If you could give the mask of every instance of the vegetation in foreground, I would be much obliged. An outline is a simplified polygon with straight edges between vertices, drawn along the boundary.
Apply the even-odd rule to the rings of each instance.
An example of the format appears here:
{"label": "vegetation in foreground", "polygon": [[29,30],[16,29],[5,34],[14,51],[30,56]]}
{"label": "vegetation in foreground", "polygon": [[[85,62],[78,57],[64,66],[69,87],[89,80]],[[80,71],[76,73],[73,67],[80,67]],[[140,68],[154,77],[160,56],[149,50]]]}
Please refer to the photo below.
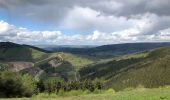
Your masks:
{"label": "vegetation in foreground", "polygon": [[149,89],[148,89],[140,87],[136,88],[137,89],[128,88],[124,90],[119,92],[115,92],[112,90],[111,89],[104,91],[92,93],[89,94],[88,92],[74,91],[70,91],[72,92],[65,93],[61,95],[51,94],[52,95],[46,94],[40,94],[31,98],[18,98],[4,99],[0,99],[1,100],[170,100],[170,87],[168,86],[164,87],[157,88]]}
{"label": "vegetation in foreground", "polygon": [[62,82],[57,78],[52,78],[44,80],[37,81],[35,80],[30,76],[28,74],[22,75],[18,73],[10,72],[5,71],[0,73],[0,97],[5,98],[10,98],[27,97],[31,97],[40,93],[54,94],[61,95],[59,94],[67,93],[73,91],[88,91],[88,93],[92,93],[96,91],[99,91],[103,89],[103,85],[99,80],[89,81],[91,80],[80,81],[76,81]]}
{"label": "vegetation in foreground", "polygon": [[[93,81],[89,81],[81,82],[75,81],[66,83],[62,82],[58,82],[54,79],[50,80],[46,80],[38,83],[31,78],[31,76],[27,75],[21,75],[17,73],[6,72],[2,72],[0,75],[0,95],[2,99],[0,99],[1,100],[57,100],[89,100],[139,100],[169,100],[170,98],[170,86],[166,86],[162,87],[149,89],[150,88],[145,88],[141,85],[135,88],[127,88],[121,91],[117,92],[115,92],[113,88],[105,89],[103,88],[101,82],[100,84],[99,80]],[[26,97],[32,97],[30,98],[24,98]]]}

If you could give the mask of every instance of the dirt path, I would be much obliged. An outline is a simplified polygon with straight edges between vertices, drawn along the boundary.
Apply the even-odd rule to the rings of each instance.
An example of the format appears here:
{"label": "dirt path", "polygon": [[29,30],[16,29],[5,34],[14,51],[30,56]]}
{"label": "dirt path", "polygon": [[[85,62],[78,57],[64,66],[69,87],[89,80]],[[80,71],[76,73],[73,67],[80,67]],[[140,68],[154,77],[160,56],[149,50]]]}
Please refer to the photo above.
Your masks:
{"label": "dirt path", "polygon": [[33,64],[37,64],[50,59],[51,58],[46,58],[44,59],[36,62]]}

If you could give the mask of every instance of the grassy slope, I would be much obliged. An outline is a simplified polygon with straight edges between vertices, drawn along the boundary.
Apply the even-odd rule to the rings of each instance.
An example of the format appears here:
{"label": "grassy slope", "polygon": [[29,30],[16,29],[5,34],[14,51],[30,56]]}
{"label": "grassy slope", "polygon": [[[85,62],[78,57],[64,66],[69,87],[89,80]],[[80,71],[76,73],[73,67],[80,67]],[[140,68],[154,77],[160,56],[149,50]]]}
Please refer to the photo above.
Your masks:
{"label": "grassy slope", "polygon": [[49,56],[48,55],[48,54],[44,52],[36,50],[37,49],[29,48],[31,52],[32,59],[37,61],[40,60],[44,59]]}
{"label": "grassy slope", "polygon": [[135,87],[139,85],[140,84],[145,86],[146,87],[157,87],[170,84],[170,78],[169,80],[170,74],[170,61],[169,63],[170,57],[170,47],[164,47],[156,49],[146,52],[138,53],[136,54],[123,56],[122,58],[118,58],[117,60],[103,62],[96,65],[90,66],[81,70],[79,74],[83,77],[81,78],[88,78],[93,79],[97,77],[106,80],[107,86],[111,86],[115,88],[114,89],[118,90],[123,89],[127,87]]}
{"label": "grassy slope", "polygon": [[57,54],[63,58],[61,59],[63,59],[69,62],[77,69],[78,69],[87,65],[91,64],[95,62],[96,61],[91,59],[84,57],[86,56],[81,56],[68,53],[64,53],[61,52]]}
{"label": "grassy slope", "polygon": [[26,99],[28,98],[23,99],[25,98],[18,99],[20,98],[8,99],[0,99],[1,100],[169,100],[170,98],[170,88],[162,88],[148,89],[141,88],[137,89],[128,91],[123,91],[114,93],[110,93],[94,94],[81,95],[75,96],[61,97],[53,96],[55,95],[51,96],[47,96],[46,98],[41,97],[35,98]]}

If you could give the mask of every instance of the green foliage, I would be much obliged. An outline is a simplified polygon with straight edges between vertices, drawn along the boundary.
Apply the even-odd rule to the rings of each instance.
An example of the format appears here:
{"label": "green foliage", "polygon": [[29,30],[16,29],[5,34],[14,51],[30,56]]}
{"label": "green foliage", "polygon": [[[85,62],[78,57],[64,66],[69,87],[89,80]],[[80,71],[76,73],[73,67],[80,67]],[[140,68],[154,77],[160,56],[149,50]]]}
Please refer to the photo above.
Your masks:
{"label": "green foliage", "polygon": [[111,88],[108,89],[104,92],[107,93],[111,94],[115,93],[115,90]]}
{"label": "green foliage", "polygon": [[[168,88],[155,88],[153,89],[146,89],[142,91],[136,90],[136,89],[129,91],[124,91],[113,93],[107,93],[104,91],[98,94],[92,93],[85,93],[85,91],[79,91],[78,90],[79,94],[78,96],[77,93],[70,93],[63,92],[62,96],[54,93],[50,94],[45,93],[41,93],[31,98],[20,98],[4,99],[5,98],[0,99],[1,100],[169,100],[170,98],[170,89]],[[68,95],[69,94],[71,95]]]}
{"label": "green foliage", "polygon": [[107,79],[119,73],[119,69],[120,70],[128,68],[126,67],[132,64],[134,64],[142,60],[144,58],[131,58],[129,59],[113,60],[112,61],[104,62],[97,64],[91,65],[87,67],[85,67],[79,70],[80,75],[82,79],[89,79],[102,78]]}
{"label": "green foliage", "polygon": [[79,72],[82,80],[85,79],[95,79],[96,77],[102,79],[104,79],[106,82],[105,86],[109,88],[109,87],[113,87],[116,91],[122,90],[129,87],[133,87],[131,88],[137,87],[140,85],[145,86],[143,87],[152,88],[167,85],[169,85],[170,83],[169,76],[170,78],[170,66],[169,68],[170,62],[169,63],[170,57],[170,47],[164,47],[156,49],[150,51],[140,52],[142,53],[137,53],[121,57],[111,61],[108,61],[92,65],[81,69]]}
{"label": "green foliage", "polygon": [[62,81],[47,79],[49,80],[40,81],[37,85],[39,91],[42,92],[46,92],[50,94],[53,93],[60,93],[60,95],[63,91],[66,92],[67,92],[75,90],[80,90],[85,91],[89,90],[87,91],[94,92],[96,90],[102,90],[103,88],[103,84],[99,81],[92,81],[88,80],[80,82],[81,81],[77,81],[63,82]]}
{"label": "green foliage", "polygon": [[37,85],[36,86],[36,81],[32,78],[34,77],[29,76],[31,75],[25,74],[21,76],[21,80],[24,90],[22,93],[27,95],[25,96],[32,96],[36,91],[37,93],[36,89]]}
{"label": "green foliage", "polygon": [[33,95],[35,91],[36,85],[35,86],[35,81],[32,79],[33,78],[27,75],[21,75],[16,73],[10,72],[1,72],[0,75],[0,97],[5,97],[3,98],[8,97],[8,98],[11,97],[29,97]]}
{"label": "green foliage", "polygon": [[35,60],[39,60],[43,58],[47,58],[47,56],[48,58],[47,53],[36,50],[37,49],[30,48],[31,54],[32,54],[32,58]]}
{"label": "green foliage", "polygon": [[10,65],[6,63],[0,63],[0,72],[3,71],[4,71],[8,70]]}

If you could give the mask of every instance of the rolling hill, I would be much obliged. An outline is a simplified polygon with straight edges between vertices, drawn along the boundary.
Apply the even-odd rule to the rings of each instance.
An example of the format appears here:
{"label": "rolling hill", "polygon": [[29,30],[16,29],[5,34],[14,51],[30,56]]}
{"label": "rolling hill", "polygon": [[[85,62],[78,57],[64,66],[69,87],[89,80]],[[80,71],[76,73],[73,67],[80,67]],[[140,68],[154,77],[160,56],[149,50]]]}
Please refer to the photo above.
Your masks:
{"label": "rolling hill", "polygon": [[1,68],[0,69],[1,71],[6,70],[16,71],[17,72],[28,73],[37,78],[41,78],[43,76],[42,78],[52,77],[59,77],[63,79],[68,80],[75,79],[75,72],[80,68],[84,66],[92,63],[95,62],[94,60],[87,58],[84,56],[83,57],[78,55],[68,54],[70,53],[55,52],[53,53],[36,47],[28,45],[23,45],[17,44],[10,42],[1,42],[0,45],[0,64]]}
{"label": "rolling hill", "polygon": [[[100,47],[96,47],[97,49],[92,48],[92,51],[87,52],[87,55],[85,55],[86,52],[74,54],[63,52],[51,52],[35,47],[27,45],[22,45],[9,42],[0,42],[0,71],[8,70],[22,73],[26,73],[30,74],[36,78],[36,79],[40,79],[57,78],[60,80],[70,81],[71,80],[77,80],[94,79],[98,78],[105,81],[105,87],[112,87],[116,90],[120,90],[129,87],[137,87],[138,85],[142,85],[145,87],[157,87],[166,85],[170,85],[170,79],[169,81],[170,73],[169,61],[170,59],[170,47],[165,45],[169,45],[169,43],[162,43],[152,44],[125,44],[120,44],[113,48],[106,46]],[[106,54],[107,59],[99,60],[97,55],[91,55],[93,50],[96,52],[102,53],[100,51],[107,52],[101,54],[104,58],[103,54]],[[114,52],[119,51],[122,56],[118,56],[119,54],[115,57],[112,54],[112,59],[107,50],[112,48]],[[110,56],[107,57],[106,53]],[[150,49],[155,47],[156,49]],[[157,48],[156,47],[161,47]],[[78,50],[81,48],[77,49]]]}
{"label": "rolling hill", "polygon": [[106,82],[106,86],[108,87],[112,87],[116,90],[120,90],[129,87],[136,87],[139,85],[141,85],[145,87],[150,88],[168,85],[170,85],[170,79],[169,81],[170,75],[170,48],[168,45],[167,47],[163,47],[151,50],[140,52],[123,56],[117,58],[111,59],[107,61],[103,61],[96,64],[91,65],[87,67],[82,68],[79,72],[82,80],[87,79],[93,79],[98,78],[103,80]]}
{"label": "rolling hill", "polygon": [[91,56],[99,58],[106,59],[115,57],[131,53],[139,52],[141,51],[148,50],[160,47],[166,46],[170,46],[170,43],[168,42],[164,42],[162,43],[133,43],[117,44],[105,45],[101,46],[93,47],[92,46],[88,48],[84,47],[80,48],[68,47],[62,47],[58,48],[54,47],[51,47],[50,50],[60,52],[65,52],[74,54],[85,55]]}

